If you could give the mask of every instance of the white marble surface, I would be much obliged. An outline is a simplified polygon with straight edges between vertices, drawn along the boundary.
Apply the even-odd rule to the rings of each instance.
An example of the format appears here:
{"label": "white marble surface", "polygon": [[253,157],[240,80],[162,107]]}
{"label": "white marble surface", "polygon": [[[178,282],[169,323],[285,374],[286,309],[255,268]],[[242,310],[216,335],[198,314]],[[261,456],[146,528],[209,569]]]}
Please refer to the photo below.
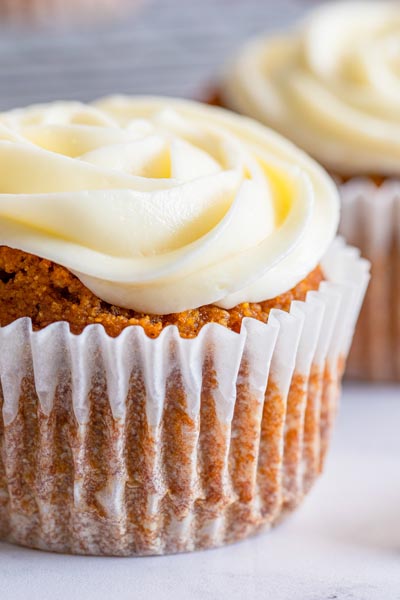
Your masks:
{"label": "white marble surface", "polygon": [[258,600],[400,600],[400,387],[380,387],[347,385],[334,442],[325,473],[301,508],[286,522],[272,532],[226,548],[196,554],[138,559],[122,559],[58,556],[0,544],[0,600],[168,600],[252,599]]}

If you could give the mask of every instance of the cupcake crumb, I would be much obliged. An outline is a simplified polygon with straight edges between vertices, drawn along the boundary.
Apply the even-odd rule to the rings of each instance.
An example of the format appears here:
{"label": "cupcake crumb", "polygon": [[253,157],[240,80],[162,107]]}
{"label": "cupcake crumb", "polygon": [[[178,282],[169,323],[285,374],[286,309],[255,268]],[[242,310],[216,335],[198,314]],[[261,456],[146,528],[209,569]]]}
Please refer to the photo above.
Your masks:
{"label": "cupcake crumb", "polygon": [[196,309],[165,315],[150,315],[112,305],[98,298],[74,275],[65,268],[50,261],[6,246],[0,246],[0,326],[5,326],[21,317],[30,317],[35,330],[41,329],[52,323],[59,321],[68,321],[72,333],[79,334],[88,324],[100,323],[111,337],[117,337],[125,327],[139,324],[150,338],[157,338],[166,326],[176,325],[182,338],[195,338],[203,326],[211,322],[217,323],[239,333],[243,318],[250,317],[267,323],[270,310],[274,308],[289,311],[292,300],[304,300],[309,290],[317,290],[324,277],[321,268],[317,267],[303,280],[291,290],[273,299],[256,303],[244,302],[228,310],[212,305],[202,306]]}

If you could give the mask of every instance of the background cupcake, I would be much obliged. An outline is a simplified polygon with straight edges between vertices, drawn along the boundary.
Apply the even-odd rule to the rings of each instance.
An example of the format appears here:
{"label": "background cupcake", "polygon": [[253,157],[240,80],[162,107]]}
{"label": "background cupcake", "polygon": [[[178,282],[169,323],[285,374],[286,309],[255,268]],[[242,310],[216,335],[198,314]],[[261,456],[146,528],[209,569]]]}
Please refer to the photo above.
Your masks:
{"label": "background cupcake", "polygon": [[0,465],[0,538],[29,546],[62,552],[123,555],[159,554],[205,548],[231,542],[274,524],[299,503],[321,470],[334,421],[343,368],[368,277],[368,264],[335,236],[340,204],[334,184],[320,167],[295,147],[260,125],[221,110],[179,100],[120,97],[88,105],[68,102],[37,106],[1,114],[2,193],[0,197],[1,270],[0,297],[1,458]]}
{"label": "background cupcake", "polygon": [[286,135],[327,167],[339,182],[343,201],[342,231],[350,242],[357,244],[373,262],[373,276],[350,360],[349,373],[356,377],[389,380],[400,380],[399,347],[400,343],[399,296],[400,211],[399,187],[396,181],[400,173],[400,113],[399,104],[400,74],[398,60],[400,29],[400,8],[398,2],[344,2],[319,8],[300,26],[287,33],[260,38],[247,44],[229,70],[221,88],[222,103],[269,125]]}

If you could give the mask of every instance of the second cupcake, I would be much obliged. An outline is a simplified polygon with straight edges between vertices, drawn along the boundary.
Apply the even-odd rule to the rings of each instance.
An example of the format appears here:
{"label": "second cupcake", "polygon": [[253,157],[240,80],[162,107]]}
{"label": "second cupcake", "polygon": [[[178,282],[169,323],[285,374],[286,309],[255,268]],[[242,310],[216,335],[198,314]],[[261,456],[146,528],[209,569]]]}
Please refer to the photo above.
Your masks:
{"label": "second cupcake", "polygon": [[398,2],[343,2],[319,8],[299,26],[285,33],[260,37],[246,45],[232,64],[220,87],[219,94],[223,105],[253,117],[281,132],[308,152],[328,169],[340,185],[343,207],[341,230],[347,239],[361,248],[363,253],[372,261],[372,280],[360,321],[349,363],[349,372],[353,377],[381,380],[400,380],[400,187],[398,181],[400,174],[400,74],[398,59],[400,32],[400,7]]}

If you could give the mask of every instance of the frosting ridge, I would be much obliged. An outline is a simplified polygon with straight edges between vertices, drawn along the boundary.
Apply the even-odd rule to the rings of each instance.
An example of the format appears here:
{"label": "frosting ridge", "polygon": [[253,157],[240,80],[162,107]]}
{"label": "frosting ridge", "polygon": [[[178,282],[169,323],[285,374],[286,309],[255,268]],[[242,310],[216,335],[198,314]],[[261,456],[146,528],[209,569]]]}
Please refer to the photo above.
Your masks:
{"label": "frosting ridge", "polygon": [[105,301],[141,312],[167,314],[213,303],[228,308],[245,301],[256,302],[274,297],[292,288],[317,265],[336,233],[339,203],[334,185],[322,169],[298,149],[261,125],[223,110],[188,101],[147,97],[111,97],[86,105],[75,102],[62,102],[19,109],[0,114],[0,242],[51,260],[68,268],[94,293]]}

